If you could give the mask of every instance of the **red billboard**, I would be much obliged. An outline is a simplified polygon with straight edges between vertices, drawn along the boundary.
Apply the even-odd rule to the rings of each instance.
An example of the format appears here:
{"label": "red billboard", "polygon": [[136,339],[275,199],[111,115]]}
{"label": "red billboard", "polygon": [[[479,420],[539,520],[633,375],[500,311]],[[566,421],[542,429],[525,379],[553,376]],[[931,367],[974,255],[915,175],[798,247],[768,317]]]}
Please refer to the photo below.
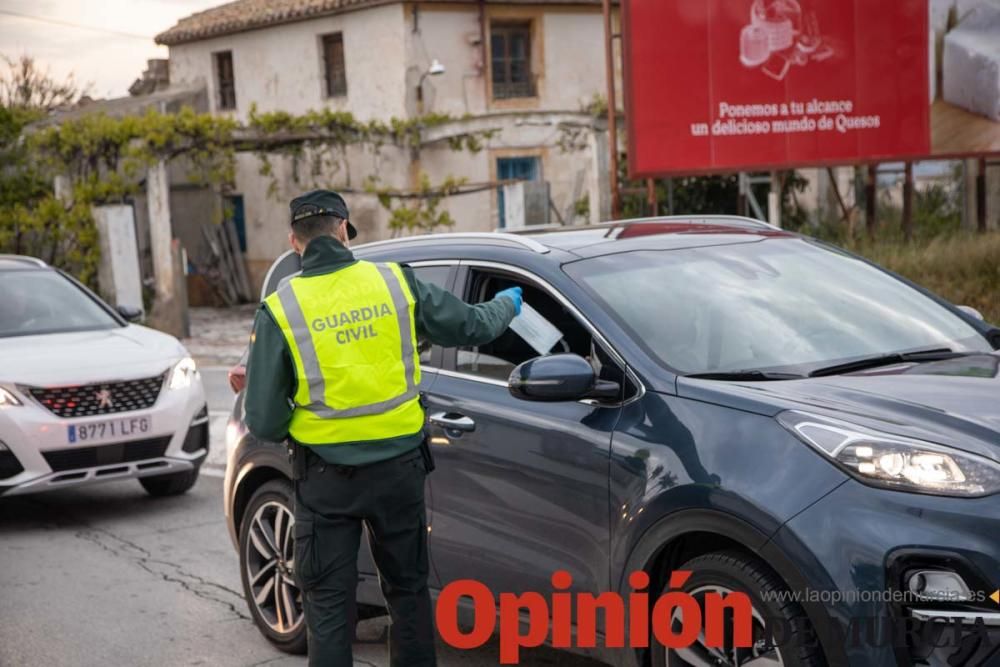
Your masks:
{"label": "red billboard", "polygon": [[1000,83],[974,69],[984,65],[978,51],[987,52],[986,69],[992,72],[989,56],[1000,41],[1000,12],[992,0],[967,0],[970,10],[935,23],[933,0],[623,0],[624,58],[630,173],[636,177],[848,163],[1000,151],[1000,102]]}

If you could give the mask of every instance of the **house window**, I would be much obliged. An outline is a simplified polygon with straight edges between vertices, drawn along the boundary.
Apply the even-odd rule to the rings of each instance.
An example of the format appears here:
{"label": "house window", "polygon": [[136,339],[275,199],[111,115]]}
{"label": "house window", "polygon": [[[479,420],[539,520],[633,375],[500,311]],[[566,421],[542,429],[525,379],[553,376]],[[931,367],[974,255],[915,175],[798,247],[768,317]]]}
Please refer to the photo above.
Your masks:
{"label": "house window", "polygon": [[347,88],[343,41],[342,32],[322,36],[322,46],[327,97],[345,96],[347,92]]}
{"label": "house window", "polygon": [[236,98],[234,73],[232,52],[229,51],[213,53],[218,94],[218,108],[221,110],[230,110],[236,108]]}
{"label": "house window", "polygon": [[491,24],[491,49],[492,89],[494,99],[501,99],[534,97],[536,93],[534,77],[531,71],[531,22],[522,22],[512,23],[504,22]]}

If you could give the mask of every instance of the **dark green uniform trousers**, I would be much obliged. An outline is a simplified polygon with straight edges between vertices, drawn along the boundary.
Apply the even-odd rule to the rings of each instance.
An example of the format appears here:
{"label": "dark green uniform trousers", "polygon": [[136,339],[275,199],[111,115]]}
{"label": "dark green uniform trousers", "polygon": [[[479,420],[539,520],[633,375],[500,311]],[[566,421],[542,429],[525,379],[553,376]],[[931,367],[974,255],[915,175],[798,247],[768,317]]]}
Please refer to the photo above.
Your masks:
{"label": "dark green uniform trousers", "polygon": [[352,649],[356,615],[357,559],[363,523],[367,525],[370,546],[379,572],[381,587],[391,615],[390,652],[392,667],[422,667],[435,665],[434,628],[428,585],[427,529],[424,496],[426,469],[420,450],[366,466],[350,468],[329,464],[307,450],[299,453],[306,456],[305,477],[296,482],[295,524],[295,578],[301,590],[308,632],[308,651],[310,667],[353,667]]}

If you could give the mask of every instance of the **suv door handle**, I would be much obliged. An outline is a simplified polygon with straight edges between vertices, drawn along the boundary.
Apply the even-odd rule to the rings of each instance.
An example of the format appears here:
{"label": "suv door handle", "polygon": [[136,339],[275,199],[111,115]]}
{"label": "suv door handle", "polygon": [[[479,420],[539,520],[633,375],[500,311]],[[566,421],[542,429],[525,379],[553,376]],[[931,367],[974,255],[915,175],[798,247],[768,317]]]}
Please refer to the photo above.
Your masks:
{"label": "suv door handle", "polygon": [[475,424],[474,420],[466,416],[456,413],[437,412],[430,415],[428,421],[447,430],[470,432],[475,430]]}

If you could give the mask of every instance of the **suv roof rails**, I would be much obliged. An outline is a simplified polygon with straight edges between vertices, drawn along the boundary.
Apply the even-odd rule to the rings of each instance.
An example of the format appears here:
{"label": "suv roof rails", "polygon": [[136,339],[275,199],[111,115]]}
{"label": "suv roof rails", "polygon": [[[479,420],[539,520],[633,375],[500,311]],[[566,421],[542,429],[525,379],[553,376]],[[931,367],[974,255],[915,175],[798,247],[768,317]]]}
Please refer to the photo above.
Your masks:
{"label": "suv roof rails", "polygon": [[550,249],[546,246],[533,239],[509,233],[483,232],[453,232],[421,235],[376,241],[363,244],[355,247],[356,250],[367,249],[386,245],[469,240],[479,242],[498,242],[517,245],[536,253],[542,254],[549,253]]}
{"label": "suv roof rails", "polygon": [[565,225],[553,224],[528,226],[516,229],[505,229],[506,234],[519,235],[539,233],[551,233],[577,231],[592,229],[602,229],[629,224],[649,224],[677,222],[710,224],[714,222],[731,221],[771,229],[781,229],[770,223],[758,219],[741,216],[730,215],[708,214],[710,215],[684,216],[678,215],[628,219],[581,225]]}
{"label": "suv roof rails", "polygon": [[19,262],[36,266],[42,268],[47,268],[48,266],[43,260],[30,256],[11,254],[4,254],[0,253],[0,260]]}

